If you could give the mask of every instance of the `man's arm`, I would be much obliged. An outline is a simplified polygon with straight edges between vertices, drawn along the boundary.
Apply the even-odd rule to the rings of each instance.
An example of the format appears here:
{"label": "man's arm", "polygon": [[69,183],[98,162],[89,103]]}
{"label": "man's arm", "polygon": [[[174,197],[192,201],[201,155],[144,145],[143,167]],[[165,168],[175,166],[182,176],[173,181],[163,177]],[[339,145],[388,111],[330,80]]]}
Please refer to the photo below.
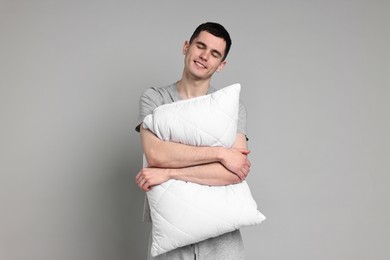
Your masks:
{"label": "man's arm", "polygon": [[[209,157],[203,154],[199,155],[196,153],[209,152],[212,154],[213,152],[207,151],[207,148],[216,148],[214,147],[198,147],[188,146],[180,144],[168,142],[163,142],[161,145],[167,144],[166,151],[174,152],[170,149],[178,148],[177,155],[172,157],[179,158],[184,158],[186,162],[185,164],[176,163],[169,163],[170,167],[166,166],[162,168],[149,167],[141,170],[136,177],[137,184],[143,191],[149,191],[152,187],[152,186],[160,184],[170,179],[174,179],[193,182],[198,184],[211,185],[215,186],[232,184],[240,182],[246,178],[250,170],[250,163],[247,157],[248,152],[246,144],[246,137],[242,134],[238,133],[233,148],[225,148],[230,159],[235,161],[235,157],[237,154],[239,158],[244,157],[244,163],[240,166],[236,163],[235,167],[240,167],[233,172],[226,168],[223,164],[218,161],[213,161],[213,158],[219,158],[219,156],[212,155]],[[185,152],[190,153],[191,151],[195,151],[195,161],[191,161],[191,154],[188,159],[187,157],[181,153]],[[182,165],[176,168],[175,165]],[[239,151],[247,151],[244,153]],[[164,159],[160,161],[164,163]],[[225,160],[230,160],[225,158]]]}
{"label": "man's arm", "polygon": [[148,163],[149,167],[166,168],[180,168],[205,164],[216,162],[220,163],[230,171],[236,174],[241,178],[246,177],[241,174],[242,167],[251,165],[247,158],[248,152],[246,142],[246,137],[242,134],[238,134],[233,148],[217,147],[205,147],[193,146],[172,142],[163,141],[148,129],[145,129],[141,126],[140,132],[142,145],[145,156]]}

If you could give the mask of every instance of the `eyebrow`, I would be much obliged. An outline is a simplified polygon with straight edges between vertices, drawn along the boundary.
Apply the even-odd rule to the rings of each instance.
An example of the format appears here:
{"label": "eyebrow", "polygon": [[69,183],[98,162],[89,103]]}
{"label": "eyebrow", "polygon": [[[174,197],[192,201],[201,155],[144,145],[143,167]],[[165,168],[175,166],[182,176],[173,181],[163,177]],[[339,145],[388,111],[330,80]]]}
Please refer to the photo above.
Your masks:
{"label": "eyebrow", "polygon": [[[220,57],[222,57],[222,53],[221,53],[217,50],[213,49],[210,51],[216,54]],[[207,47],[207,45],[201,41],[197,41],[194,43],[202,45],[203,47]]]}

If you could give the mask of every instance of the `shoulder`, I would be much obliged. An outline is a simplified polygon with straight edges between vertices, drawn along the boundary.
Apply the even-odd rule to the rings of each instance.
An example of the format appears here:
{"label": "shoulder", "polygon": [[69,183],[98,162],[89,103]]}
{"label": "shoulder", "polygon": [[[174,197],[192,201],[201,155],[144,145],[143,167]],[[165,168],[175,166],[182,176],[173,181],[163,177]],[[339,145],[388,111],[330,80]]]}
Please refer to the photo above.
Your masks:
{"label": "shoulder", "polygon": [[172,84],[168,85],[160,87],[150,87],[148,88],[144,91],[142,96],[161,97],[167,96],[168,95],[172,95],[172,94],[175,90],[175,84]]}
{"label": "shoulder", "polygon": [[175,84],[171,84],[166,86],[160,87],[151,87],[146,89],[141,96],[141,102],[153,103],[158,106],[167,103],[174,102],[175,92],[174,94],[175,88]]}
{"label": "shoulder", "polygon": [[175,95],[173,91],[176,89],[175,84],[172,84],[167,86],[161,87],[151,87],[146,89],[141,96],[139,100],[139,105],[138,124],[135,130],[139,131],[139,126],[142,122],[146,116],[152,113],[154,109],[164,104],[171,103],[175,101],[173,98]]}

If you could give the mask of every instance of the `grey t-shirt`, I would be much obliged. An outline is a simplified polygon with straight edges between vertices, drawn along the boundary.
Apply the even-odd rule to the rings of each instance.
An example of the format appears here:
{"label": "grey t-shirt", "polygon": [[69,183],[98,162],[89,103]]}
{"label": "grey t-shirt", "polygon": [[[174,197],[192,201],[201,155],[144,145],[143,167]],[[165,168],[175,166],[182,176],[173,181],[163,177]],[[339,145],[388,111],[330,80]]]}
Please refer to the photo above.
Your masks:
{"label": "grey t-shirt", "polygon": [[[152,87],[145,90],[140,99],[139,104],[139,111],[138,120],[136,128],[136,131],[140,131],[140,126],[146,116],[152,113],[154,109],[162,105],[172,103],[178,101],[182,99],[177,90],[176,83],[174,83],[164,87]],[[246,110],[243,104],[240,102],[239,106],[238,123],[237,128],[237,132],[247,135],[246,126]],[[143,221],[151,221],[150,211],[146,196],[145,195],[145,200],[143,216]],[[211,87],[208,89],[208,94],[212,93],[217,90]]]}

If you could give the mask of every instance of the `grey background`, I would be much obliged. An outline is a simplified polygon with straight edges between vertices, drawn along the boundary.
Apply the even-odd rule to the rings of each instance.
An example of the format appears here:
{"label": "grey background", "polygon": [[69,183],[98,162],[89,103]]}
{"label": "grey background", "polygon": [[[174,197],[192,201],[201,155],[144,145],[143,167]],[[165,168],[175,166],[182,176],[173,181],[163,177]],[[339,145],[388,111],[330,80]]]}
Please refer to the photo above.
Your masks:
{"label": "grey background", "polygon": [[260,209],[269,218],[262,225],[242,229],[248,259],[341,260],[371,259],[380,260],[390,259],[389,126],[390,46],[390,1],[177,1],[110,1],[106,0],[56,1],[0,1],[0,260],[105,260],[144,259],[150,224],[140,222],[144,194],[134,185],[134,177],[141,167],[141,152],[138,134],[132,129],[136,126],[139,96],[146,87],[169,84],[180,78],[183,61],[181,46],[199,23],[210,20],[224,23],[234,40],[227,67],[213,79],[213,85],[219,88],[238,81],[243,85],[242,98],[247,107],[252,169],[248,182]]}

